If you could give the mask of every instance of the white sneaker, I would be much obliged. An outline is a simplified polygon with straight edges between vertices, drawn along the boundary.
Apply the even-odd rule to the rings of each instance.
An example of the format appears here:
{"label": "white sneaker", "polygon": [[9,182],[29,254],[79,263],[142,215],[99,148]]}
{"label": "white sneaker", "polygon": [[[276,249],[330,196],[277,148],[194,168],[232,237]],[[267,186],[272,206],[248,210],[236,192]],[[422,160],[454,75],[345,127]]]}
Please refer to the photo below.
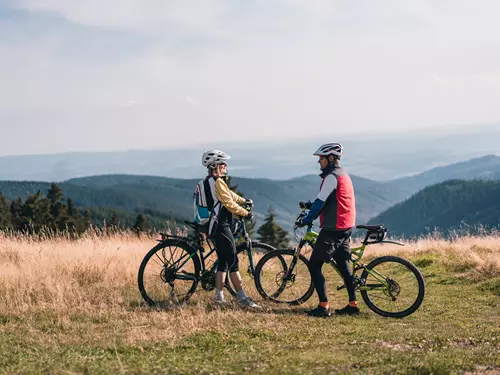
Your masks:
{"label": "white sneaker", "polygon": [[230,303],[229,302],[225,300],[225,298],[215,295],[213,298],[212,302],[217,305],[222,306],[226,306]]}
{"label": "white sneaker", "polygon": [[254,302],[248,297],[245,298],[236,300],[238,301],[236,302],[242,307],[257,310],[262,310],[262,307],[258,305]]}

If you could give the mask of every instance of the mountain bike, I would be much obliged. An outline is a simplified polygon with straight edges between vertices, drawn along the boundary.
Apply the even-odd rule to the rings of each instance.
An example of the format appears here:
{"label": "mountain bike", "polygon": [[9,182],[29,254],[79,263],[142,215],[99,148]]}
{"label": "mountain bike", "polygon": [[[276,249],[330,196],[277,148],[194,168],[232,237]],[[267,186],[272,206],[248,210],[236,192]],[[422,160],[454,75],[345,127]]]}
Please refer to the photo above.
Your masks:
{"label": "mountain bike", "polygon": [[[409,261],[399,256],[384,256],[376,258],[366,265],[361,262],[366,247],[373,244],[388,243],[405,246],[398,242],[386,240],[387,230],[383,225],[357,225],[356,228],[367,231],[360,247],[351,249],[351,257],[355,286],[370,309],[381,316],[398,318],[408,316],[417,310],[423,301],[425,290],[425,286],[423,277],[415,265]],[[263,256],[256,266],[255,275],[256,289],[264,299],[279,303],[298,305],[307,301],[314,292],[314,287],[308,267],[308,260],[302,253],[306,246],[314,247],[319,233],[312,232],[312,223],[305,228],[305,233],[295,225],[294,231],[298,246],[294,249],[280,249],[270,252]],[[296,220],[306,217],[307,211],[303,209]],[[333,259],[328,263],[340,274]],[[344,289],[346,285],[339,285],[336,290]]]}
{"label": "mountain bike", "polygon": [[[209,260],[215,250],[215,245],[211,240],[203,238],[207,228],[192,222],[185,221],[186,225],[193,229],[194,234],[189,236],[180,236],[160,233],[161,237],[158,244],[147,253],[141,263],[138,274],[138,285],[141,296],[148,305],[153,306],[167,305],[171,302],[183,302],[188,300],[196,290],[200,282],[203,290],[210,291],[215,289],[215,277],[218,261]],[[259,252],[263,254],[276,249],[272,246],[251,240],[244,220],[240,218],[233,221],[233,231],[236,240],[241,237],[244,241],[237,245],[237,253],[242,264],[241,258],[246,255],[248,258],[247,279],[253,279],[255,271],[254,255]],[[227,277],[225,281],[225,287],[234,297],[236,294]],[[246,276],[241,271],[242,279]]]}

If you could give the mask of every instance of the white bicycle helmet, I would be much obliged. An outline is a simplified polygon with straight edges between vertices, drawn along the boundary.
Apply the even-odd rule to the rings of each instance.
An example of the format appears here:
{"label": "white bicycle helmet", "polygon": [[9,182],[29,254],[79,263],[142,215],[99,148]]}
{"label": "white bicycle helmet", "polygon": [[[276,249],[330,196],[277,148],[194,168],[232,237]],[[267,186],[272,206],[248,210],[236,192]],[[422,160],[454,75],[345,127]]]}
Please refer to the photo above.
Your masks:
{"label": "white bicycle helmet", "polygon": [[221,163],[226,161],[230,159],[231,157],[222,151],[213,149],[215,150],[210,150],[205,152],[202,157],[202,165],[205,167],[210,167]]}
{"label": "white bicycle helmet", "polygon": [[327,143],[322,145],[318,148],[318,150],[312,155],[319,156],[326,156],[333,155],[340,159],[343,154],[343,146],[339,143]]}

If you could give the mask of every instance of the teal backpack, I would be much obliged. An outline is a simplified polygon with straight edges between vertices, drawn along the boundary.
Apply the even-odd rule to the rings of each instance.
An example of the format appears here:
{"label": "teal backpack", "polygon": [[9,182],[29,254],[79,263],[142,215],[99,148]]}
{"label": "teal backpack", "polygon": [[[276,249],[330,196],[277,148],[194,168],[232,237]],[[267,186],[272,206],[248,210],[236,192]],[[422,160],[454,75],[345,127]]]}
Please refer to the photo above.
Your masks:
{"label": "teal backpack", "polygon": [[213,211],[214,206],[214,202],[211,191],[208,177],[203,180],[200,180],[197,184],[193,195],[194,203],[194,222],[201,226],[207,225],[211,218]]}

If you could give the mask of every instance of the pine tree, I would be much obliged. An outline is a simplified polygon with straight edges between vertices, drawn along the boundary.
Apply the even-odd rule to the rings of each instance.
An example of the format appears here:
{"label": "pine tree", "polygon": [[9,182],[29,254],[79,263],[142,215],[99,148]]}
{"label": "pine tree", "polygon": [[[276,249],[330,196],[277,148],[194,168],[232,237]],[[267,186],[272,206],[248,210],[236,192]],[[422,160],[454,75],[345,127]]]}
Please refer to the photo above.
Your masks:
{"label": "pine tree", "polygon": [[12,225],[13,230],[24,230],[27,224],[27,220],[24,218],[23,213],[23,202],[21,198],[20,197],[13,201],[11,202],[10,209]]}
{"label": "pine tree", "polygon": [[50,209],[50,201],[39,192],[36,193],[27,197],[24,203],[22,203],[21,210],[21,216],[24,224],[18,229],[27,230],[32,233],[37,233],[49,226],[48,225],[52,220]]}
{"label": "pine tree", "polygon": [[79,213],[77,209],[75,208],[73,200],[70,198],[68,198],[67,201],[67,213],[69,217],[72,217],[79,216]]}
{"label": "pine tree", "polygon": [[64,197],[62,189],[55,183],[52,183],[50,188],[47,192],[47,197],[50,201],[51,202],[51,206],[54,206],[56,203],[61,201]]}
{"label": "pine tree", "polygon": [[257,233],[259,234],[261,242],[266,243],[273,246],[277,248],[287,247],[289,242],[288,236],[285,230],[282,229],[279,225],[275,223],[276,214],[273,208],[269,207],[267,216],[263,225],[258,229]]}
{"label": "pine tree", "polygon": [[116,211],[113,211],[112,214],[111,218],[109,222],[109,225],[116,229],[117,228],[119,228],[120,220],[118,215]]}
{"label": "pine tree", "polygon": [[49,226],[55,231],[67,229],[69,219],[68,216],[67,209],[63,202],[64,196],[62,189],[56,184],[52,183],[50,188],[47,192],[47,198],[50,203],[50,208],[51,220],[46,221],[45,225]]}
{"label": "pine tree", "polygon": [[3,194],[0,191],[0,230],[3,230],[8,228],[11,227],[12,223],[12,218],[10,210],[9,203]]}
{"label": "pine tree", "polygon": [[92,224],[91,215],[90,217],[90,213],[87,209],[83,211],[82,225],[84,229],[83,228],[82,232],[88,229]]}
{"label": "pine tree", "polygon": [[147,218],[147,217],[142,214],[138,214],[136,220],[135,225],[134,223],[133,229],[137,230],[138,232],[145,231],[149,229],[149,224]]}
{"label": "pine tree", "polygon": [[82,233],[86,228],[83,221],[79,210],[76,208],[72,199],[68,197],[67,202],[67,216],[65,221],[65,225],[71,233]]}

